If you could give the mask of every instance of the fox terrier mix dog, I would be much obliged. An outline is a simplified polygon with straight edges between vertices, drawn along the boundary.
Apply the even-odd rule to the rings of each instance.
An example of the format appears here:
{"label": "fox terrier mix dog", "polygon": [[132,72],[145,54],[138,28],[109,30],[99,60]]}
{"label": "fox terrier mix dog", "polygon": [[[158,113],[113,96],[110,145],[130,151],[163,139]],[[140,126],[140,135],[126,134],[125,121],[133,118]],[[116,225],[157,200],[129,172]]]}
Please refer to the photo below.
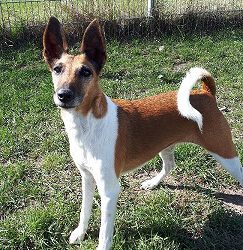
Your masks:
{"label": "fox terrier mix dog", "polygon": [[[83,194],[82,205],[78,227],[73,231],[70,237],[70,244],[79,244],[83,239],[87,229],[92,207],[92,202],[96,185],[101,198],[101,223],[98,250],[107,250],[111,248],[112,244],[114,221],[118,196],[120,191],[119,176],[123,173],[141,166],[158,154],[162,157],[163,167],[160,173],[153,178],[142,183],[143,189],[151,189],[157,186],[163,178],[168,175],[175,164],[173,151],[176,144],[186,142],[195,143],[206,149],[229,173],[243,185],[243,169],[233,143],[229,126],[224,116],[217,107],[215,95],[216,91],[214,79],[204,68],[191,68],[182,81],[178,91],[174,91],[136,100],[112,100],[103,93],[99,83],[99,75],[106,61],[106,49],[104,35],[97,20],[92,21],[85,31],[81,45],[80,54],[76,55],[68,55],[68,47],[63,30],[59,22],[55,17],[51,17],[44,33],[43,40],[43,54],[51,72],[54,85],[54,102],[61,110],[61,114],[69,140],[71,155],[82,176],[82,188]],[[202,81],[202,88],[198,90],[191,90],[198,81]]]}

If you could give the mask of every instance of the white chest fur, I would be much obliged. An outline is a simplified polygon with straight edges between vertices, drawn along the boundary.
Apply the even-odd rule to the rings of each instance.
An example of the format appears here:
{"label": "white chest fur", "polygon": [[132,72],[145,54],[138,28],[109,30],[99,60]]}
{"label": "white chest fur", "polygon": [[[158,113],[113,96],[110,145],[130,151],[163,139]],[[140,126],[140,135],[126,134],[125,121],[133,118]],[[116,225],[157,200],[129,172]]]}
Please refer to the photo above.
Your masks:
{"label": "white chest fur", "polygon": [[70,146],[70,152],[73,159],[75,163],[80,170],[85,169],[89,170],[91,173],[95,174],[96,170],[102,167],[107,168],[114,168],[115,152],[115,147],[118,133],[118,129],[117,106],[106,96],[107,104],[107,113],[103,118],[97,119],[93,115],[90,111],[86,117],[72,109],[68,110],[62,110],[62,118],[64,122],[66,131],[68,135]]}

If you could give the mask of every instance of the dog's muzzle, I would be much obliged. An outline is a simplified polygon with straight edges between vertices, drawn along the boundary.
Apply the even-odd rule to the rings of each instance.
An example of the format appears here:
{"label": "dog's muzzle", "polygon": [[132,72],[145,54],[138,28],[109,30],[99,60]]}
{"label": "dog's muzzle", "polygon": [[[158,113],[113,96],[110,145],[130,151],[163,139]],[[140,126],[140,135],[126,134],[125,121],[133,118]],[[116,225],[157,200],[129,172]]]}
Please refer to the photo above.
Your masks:
{"label": "dog's muzzle", "polygon": [[60,88],[62,89],[58,89],[54,95],[54,100],[56,105],[63,108],[72,108],[76,106],[75,103],[75,96],[74,91],[69,88]]}
{"label": "dog's muzzle", "polygon": [[72,90],[68,89],[62,89],[58,90],[57,94],[56,92],[59,101],[65,104],[66,104],[73,100],[74,96],[74,94]]}

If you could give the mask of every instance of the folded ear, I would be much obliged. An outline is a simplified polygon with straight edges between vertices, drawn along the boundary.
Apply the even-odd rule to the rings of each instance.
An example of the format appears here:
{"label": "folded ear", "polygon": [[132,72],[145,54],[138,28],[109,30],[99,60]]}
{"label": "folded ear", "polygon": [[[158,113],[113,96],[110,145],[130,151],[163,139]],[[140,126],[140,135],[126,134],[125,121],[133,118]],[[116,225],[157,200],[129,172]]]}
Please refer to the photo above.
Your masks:
{"label": "folded ear", "polygon": [[104,35],[99,24],[97,20],[95,18],[89,25],[86,29],[83,38],[81,45],[80,51],[85,54],[94,66],[98,74],[100,72],[104,65],[106,60],[106,52]]}
{"label": "folded ear", "polygon": [[50,68],[54,65],[53,64],[54,60],[59,59],[64,52],[65,54],[68,50],[68,47],[64,33],[64,32],[59,21],[55,17],[51,17],[45,29],[43,36],[43,47],[44,47],[43,51],[43,55],[45,59]]}

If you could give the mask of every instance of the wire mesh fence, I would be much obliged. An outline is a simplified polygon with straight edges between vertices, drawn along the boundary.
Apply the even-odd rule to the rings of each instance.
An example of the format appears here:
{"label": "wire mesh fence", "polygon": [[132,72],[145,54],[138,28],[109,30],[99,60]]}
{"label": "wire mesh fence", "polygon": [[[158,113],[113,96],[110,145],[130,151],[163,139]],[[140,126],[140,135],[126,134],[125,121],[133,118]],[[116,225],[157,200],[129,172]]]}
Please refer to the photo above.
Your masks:
{"label": "wire mesh fence", "polygon": [[146,0],[122,0],[118,1],[106,0],[91,0],[87,1],[77,0],[4,0],[0,2],[1,16],[1,27],[12,29],[17,26],[24,25],[36,25],[45,22],[53,14],[65,22],[72,20],[75,16],[84,17],[95,16],[107,20],[112,20],[122,18],[124,19],[134,17],[140,17],[146,14]]}
{"label": "wire mesh fence", "polygon": [[212,29],[226,25],[242,25],[243,15],[243,0],[118,0],[114,1],[110,0],[0,0],[0,38],[1,45],[6,44],[12,44],[18,40],[30,38],[35,39],[42,33],[44,25],[46,24],[50,16],[55,15],[70,30],[74,37],[79,35],[83,30],[84,26],[93,18],[98,17],[104,25],[107,37],[114,36],[121,38],[125,36],[149,36],[164,31],[172,31],[176,29],[182,29],[186,28],[191,30],[200,29]]}
{"label": "wire mesh fence", "polygon": [[167,15],[183,15],[190,12],[199,13],[204,14],[208,12],[213,13],[226,12],[224,13],[229,12],[241,10],[243,9],[243,1],[241,0],[162,0],[164,1],[159,0],[155,0],[155,6],[157,10],[161,13]]}

